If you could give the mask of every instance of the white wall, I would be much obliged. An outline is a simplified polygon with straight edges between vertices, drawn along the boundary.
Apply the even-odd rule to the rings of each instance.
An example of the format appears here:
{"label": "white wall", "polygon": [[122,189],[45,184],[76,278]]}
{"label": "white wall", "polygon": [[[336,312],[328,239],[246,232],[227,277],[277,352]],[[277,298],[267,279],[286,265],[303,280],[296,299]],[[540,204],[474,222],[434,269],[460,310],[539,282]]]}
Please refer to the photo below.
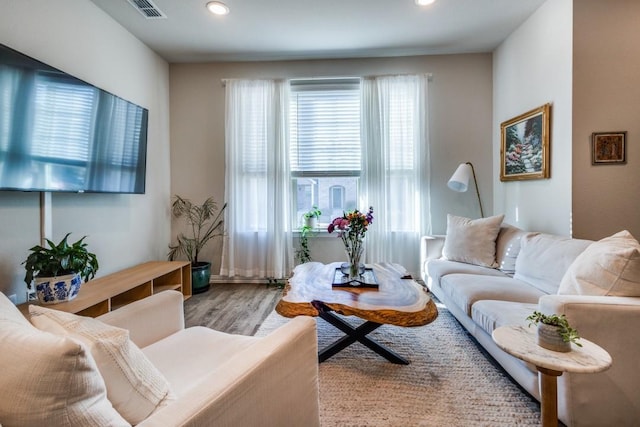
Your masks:
{"label": "white wall", "polygon": [[[332,60],[194,64],[172,64],[170,68],[171,106],[171,160],[172,192],[200,201],[211,195],[221,202],[224,196],[224,88],[220,80],[227,78],[292,78],[346,76],[404,73],[433,73],[429,94],[432,183],[432,196],[433,232],[445,233],[447,213],[473,217],[480,217],[475,192],[456,193],[447,189],[446,183],[460,162],[471,161],[475,165],[486,215],[491,213],[492,185],[491,119],[492,115],[492,65],[491,54],[470,54],[389,58]],[[310,244],[313,259],[323,262],[336,261],[344,257],[338,239],[332,236],[313,240]],[[215,274],[219,271],[220,243],[204,255],[214,262],[212,270]],[[383,214],[381,207],[374,206],[379,216]]]}
{"label": "white wall", "polygon": [[[637,142],[640,137],[640,40],[638,30],[640,26],[640,3],[636,0],[617,0],[604,2],[597,0],[581,0],[574,3],[573,142],[573,189],[574,235],[581,238],[600,239],[624,229],[629,230],[636,238],[640,238],[640,147]],[[623,165],[591,165],[591,133],[608,131],[627,131],[627,163]]]}
{"label": "white wall", "polygon": [[[88,0],[0,0],[0,43],[4,44],[106,90],[149,109],[149,130],[148,139],[146,195],[72,194],[52,194],[53,240],[58,241],[68,232],[72,232],[72,240],[86,235],[90,250],[97,254],[100,264],[99,276],[148,260],[165,259],[170,238],[169,196],[170,181],[169,170],[169,87],[168,64]],[[20,264],[26,257],[31,246],[39,243],[39,193],[0,192],[0,291],[8,295],[16,294],[20,302],[25,296],[24,269]]]}
{"label": "white wall", "polygon": [[[506,222],[525,229],[567,235],[571,235],[572,160],[572,36],[573,0],[548,0],[494,51],[493,64],[493,91],[494,95],[493,116],[493,174],[494,194],[493,209],[495,213],[504,213]],[[547,103],[551,103],[550,179],[539,180],[500,182],[500,123]]]}

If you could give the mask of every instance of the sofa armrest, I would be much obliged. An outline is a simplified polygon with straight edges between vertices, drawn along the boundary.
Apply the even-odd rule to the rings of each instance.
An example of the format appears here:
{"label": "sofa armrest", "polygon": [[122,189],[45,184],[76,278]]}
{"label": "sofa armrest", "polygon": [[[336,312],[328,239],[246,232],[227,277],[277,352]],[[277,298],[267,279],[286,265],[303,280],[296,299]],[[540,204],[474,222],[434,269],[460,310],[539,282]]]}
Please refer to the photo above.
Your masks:
{"label": "sofa armrest", "polygon": [[565,314],[572,327],[576,329],[581,336],[603,347],[608,351],[613,350],[625,351],[630,349],[630,345],[635,345],[637,350],[636,355],[640,353],[640,336],[637,332],[640,328],[640,297],[591,296],[581,295],[545,295],[539,298],[538,309],[545,314]]}
{"label": "sofa armrest", "polygon": [[[613,363],[610,369],[598,374],[569,374],[559,378],[558,399],[565,402],[570,414],[576,418],[579,413],[581,419],[589,420],[594,425],[627,425],[631,419],[640,419],[640,402],[637,397],[640,386],[640,372],[637,368],[637,358],[640,353],[640,297],[589,296],[575,295],[547,295],[540,298],[538,308],[545,314],[565,314],[571,326],[577,330],[580,336],[599,345],[611,355]],[[588,402],[599,402],[595,406]],[[574,420],[566,420],[572,425]]]}
{"label": "sofa armrest", "polygon": [[319,426],[318,369],[316,327],[315,320],[309,317],[296,317],[270,334],[243,350],[203,379],[198,385],[168,405],[160,409],[138,425],[142,427],[157,426],[203,426],[207,425],[226,426],[261,426],[272,427]]}
{"label": "sofa armrest", "polygon": [[[640,328],[640,297],[593,296],[579,295],[544,295],[539,300],[538,306],[540,311],[546,314],[565,314],[572,327],[578,330],[579,335],[604,347],[603,343],[609,342],[619,348],[627,347],[628,339],[635,340],[640,346],[640,337],[637,333]],[[637,340],[629,335],[638,336]]]}
{"label": "sofa armrest", "polygon": [[171,290],[161,292],[134,302],[98,317],[98,319],[108,324],[129,330],[131,340],[141,348],[151,344],[184,328],[184,312],[183,308],[184,300],[183,295],[179,292]]}
{"label": "sofa armrest", "polygon": [[443,235],[427,235],[421,237],[420,254],[420,275],[423,279],[426,277],[425,264],[427,260],[434,259],[439,259],[442,255],[442,250],[444,246],[445,236]]}

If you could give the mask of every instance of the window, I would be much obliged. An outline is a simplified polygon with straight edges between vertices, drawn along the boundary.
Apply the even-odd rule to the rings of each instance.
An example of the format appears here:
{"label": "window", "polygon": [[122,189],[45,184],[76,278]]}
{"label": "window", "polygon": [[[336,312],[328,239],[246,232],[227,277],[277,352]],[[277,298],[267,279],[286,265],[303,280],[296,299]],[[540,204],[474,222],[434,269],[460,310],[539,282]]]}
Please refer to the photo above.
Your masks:
{"label": "window", "polygon": [[294,227],[300,226],[303,214],[315,204],[322,212],[319,223],[328,223],[332,218],[357,207],[359,178],[361,173],[360,112],[360,102],[359,79],[332,79],[328,80],[293,81],[291,85],[290,120],[290,166],[295,209],[294,220]]}
{"label": "window", "polygon": [[344,195],[345,187],[340,185],[341,186],[334,186],[330,187],[330,197],[331,197],[330,201],[332,210],[343,210],[344,202]]}

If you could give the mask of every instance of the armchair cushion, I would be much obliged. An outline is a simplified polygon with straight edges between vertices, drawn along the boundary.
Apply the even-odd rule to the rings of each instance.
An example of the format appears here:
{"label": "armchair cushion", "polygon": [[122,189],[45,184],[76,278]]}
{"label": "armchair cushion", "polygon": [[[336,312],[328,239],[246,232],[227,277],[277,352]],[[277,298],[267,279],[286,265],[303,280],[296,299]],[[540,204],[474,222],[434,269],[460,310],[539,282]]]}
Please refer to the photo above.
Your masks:
{"label": "armchair cushion", "polygon": [[468,218],[460,217],[449,214],[447,217],[447,231],[443,251],[443,256],[448,260],[461,262],[493,268],[499,267],[496,261],[496,241],[504,215],[500,215],[491,217],[472,220]]}
{"label": "armchair cushion", "polygon": [[[193,326],[144,348],[142,350],[149,359],[163,374],[171,384],[173,390],[179,398],[198,384],[209,374],[216,371],[226,362],[235,358],[241,351],[260,340],[255,337],[229,334],[199,326]],[[177,348],[188,349],[188,364],[183,352],[176,352]]]}
{"label": "armchair cushion", "polygon": [[38,330],[27,321],[19,311],[4,295],[0,292],[0,340],[2,347],[0,354],[0,364],[3,368],[0,377],[0,390],[4,391],[0,404],[0,421],[6,425],[45,425],[68,426],[76,425],[107,426],[125,426],[130,425],[117,412],[107,398],[105,384],[90,353],[84,345],[70,338],[58,336]]}
{"label": "armchair cushion", "polygon": [[625,230],[593,243],[582,252],[569,267],[561,281],[558,294],[573,295],[628,296],[640,296],[640,243],[627,231]]}
{"label": "armchair cushion", "polygon": [[127,330],[108,325],[98,320],[48,308],[33,305],[29,307],[32,323],[39,329],[56,334],[69,336],[85,344],[90,350],[106,385],[108,398],[119,413],[131,424],[136,424],[148,417],[152,412],[172,398],[169,383],[138,347],[131,341]]}

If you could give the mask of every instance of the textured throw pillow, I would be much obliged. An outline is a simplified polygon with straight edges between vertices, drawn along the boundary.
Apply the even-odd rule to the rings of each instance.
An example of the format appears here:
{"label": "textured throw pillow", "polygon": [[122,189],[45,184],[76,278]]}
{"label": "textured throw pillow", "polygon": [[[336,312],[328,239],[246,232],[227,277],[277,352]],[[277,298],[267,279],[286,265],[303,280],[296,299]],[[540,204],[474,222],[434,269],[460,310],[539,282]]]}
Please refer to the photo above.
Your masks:
{"label": "textured throw pillow", "polygon": [[30,324],[18,310],[4,295],[0,292],[0,365],[2,369],[0,376],[0,389],[2,393],[0,400],[0,422],[7,426],[123,426],[129,425],[116,411],[107,398],[105,384],[91,355],[84,345],[68,337],[62,337],[40,331]]}
{"label": "textured throw pillow", "polygon": [[640,296],[640,243],[627,231],[625,230],[593,243],[580,254],[571,265],[563,277],[557,294],[574,295],[621,296],[630,296],[635,297]]}
{"label": "textured throw pillow", "polygon": [[516,261],[515,279],[523,281],[539,289],[547,294],[557,294],[562,279],[569,267],[580,254],[593,242],[589,240],[575,239],[570,237],[543,233],[530,232],[521,238],[521,249]]}
{"label": "textured throw pillow", "polygon": [[449,260],[462,262],[487,267],[496,268],[498,265],[496,261],[496,241],[504,215],[493,216],[488,218],[484,218],[472,220],[468,218],[460,217],[449,214],[447,217],[447,229],[443,251],[443,256]]}
{"label": "textured throw pillow", "polygon": [[106,385],[107,396],[117,411],[131,424],[138,424],[158,408],[173,398],[168,382],[143,353],[129,338],[129,334],[127,330],[108,325],[98,320],[38,306],[30,306],[31,322],[39,329],[56,334],[67,335],[85,344],[90,350]]}

